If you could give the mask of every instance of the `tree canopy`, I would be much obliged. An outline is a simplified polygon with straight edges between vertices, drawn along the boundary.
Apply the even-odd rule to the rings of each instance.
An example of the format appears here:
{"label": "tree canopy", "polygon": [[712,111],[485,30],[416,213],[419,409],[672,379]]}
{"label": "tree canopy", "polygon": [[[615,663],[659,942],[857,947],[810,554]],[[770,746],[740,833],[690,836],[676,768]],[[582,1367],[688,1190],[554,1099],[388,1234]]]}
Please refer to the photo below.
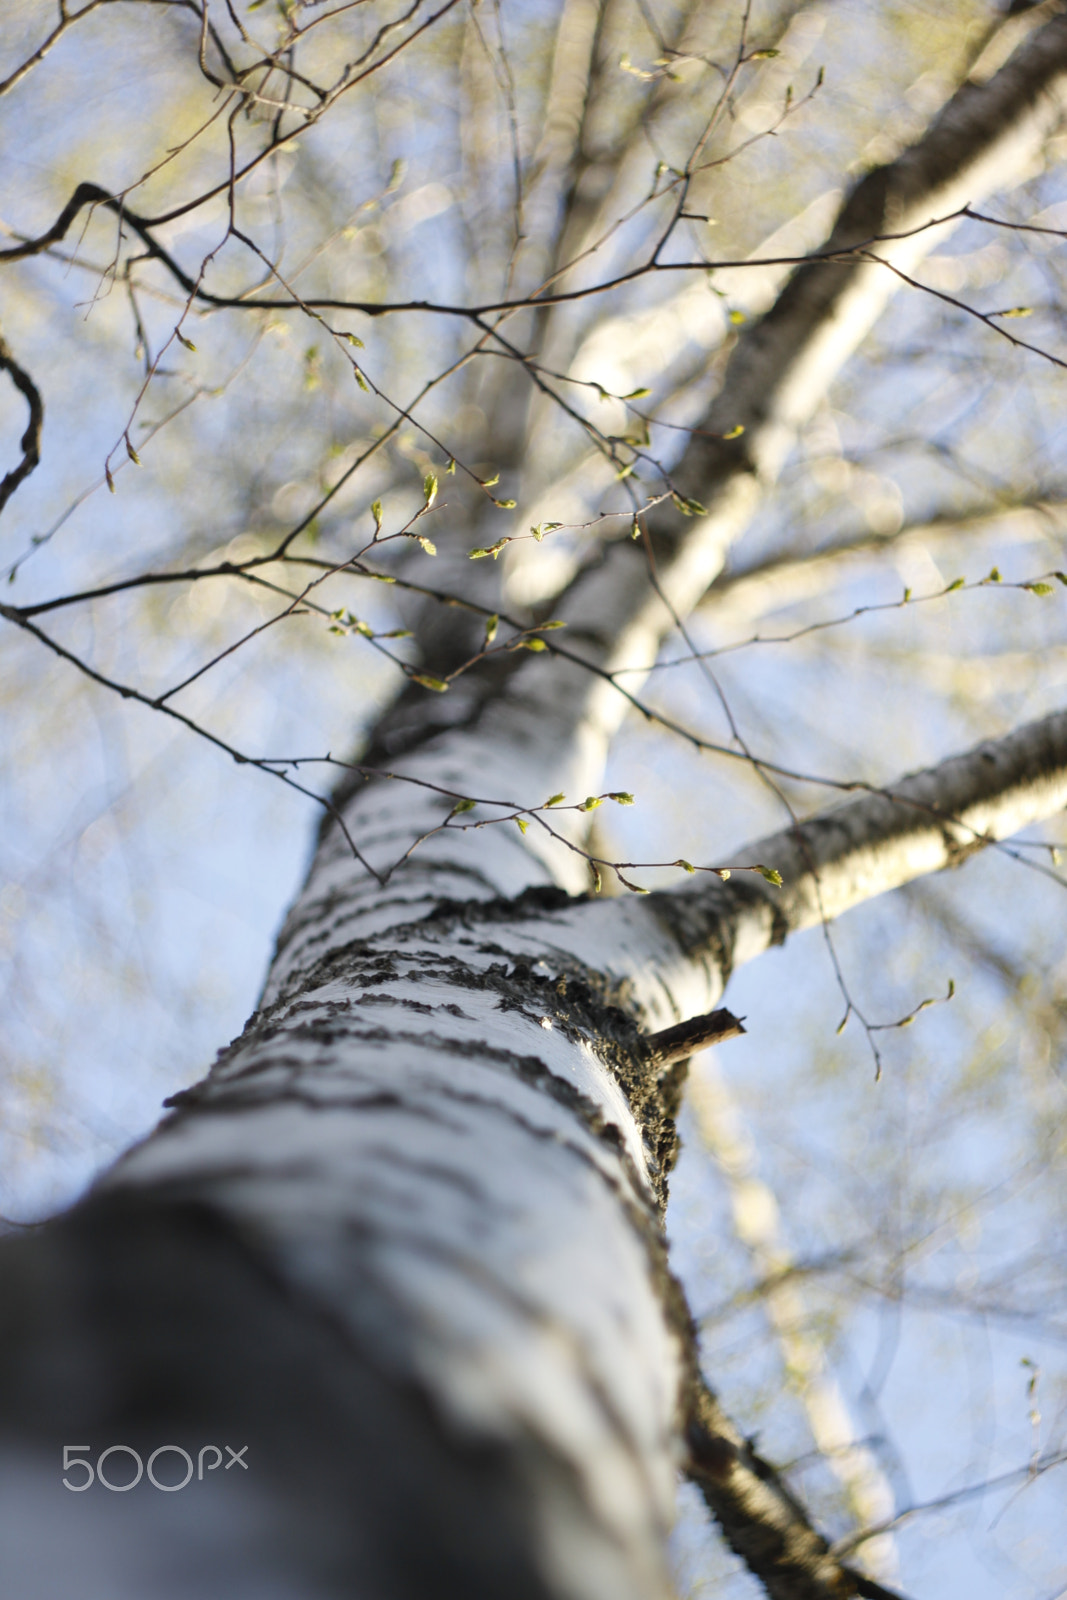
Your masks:
{"label": "tree canopy", "polygon": [[[0,84],[8,179],[0,212],[4,815],[0,932],[5,1003],[1,1209],[15,1229],[73,1197],[241,1027],[317,827],[383,901],[428,849],[525,850],[600,935],[615,915],[648,953],[672,917],[747,1031],[692,1065],[666,1227],[711,1386],[842,1560],[894,1592],[1051,1597],[1066,1581],[1057,1511],[1067,1450],[1064,1252],[1064,726],[1067,488],[1063,478],[1067,22],[1052,1],[1005,15],[979,0],[759,0],[717,5],[646,0],[332,0],[32,0],[4,29]],[[673,1561],[681,1595],[757,1593],[690,1485],[682,1490]],[[530,758],[505,774],[466,760],[496,708],[531,725]],[[372,790],[422,810],[396,849],[348,824],[348,802]],[[302,936],[300,900],[285,927],[275,982]],[[435,738],[471,732],[440,765],[419,764]]]}

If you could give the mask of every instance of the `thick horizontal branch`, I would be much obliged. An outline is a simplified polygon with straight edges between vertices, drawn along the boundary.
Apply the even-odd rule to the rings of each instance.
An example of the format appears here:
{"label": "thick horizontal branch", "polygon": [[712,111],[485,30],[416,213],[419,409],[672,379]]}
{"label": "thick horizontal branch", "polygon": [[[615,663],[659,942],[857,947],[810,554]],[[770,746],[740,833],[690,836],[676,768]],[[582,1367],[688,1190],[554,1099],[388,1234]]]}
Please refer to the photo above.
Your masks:
{"label": "thick horizontal branch", "polygon": [[959,865],[975,853],[1067,808],[1067,712],[1059,712],[927,769],[757,843],[754,858],[771,863],[783,877],[783,887],[776,894],[776,920],[783,935],[838,916],[851,907],[924,875]]}
{"label": "thick horizontal branch", "polygon": [[[642,901],[641,912],[649,917],[648,938],[657,950],[665,927],[683,953],[686,967],[699,971],[716,999],[733,969],[793,933],[835,918],[851,908],[923,876],[962,864],[975,853],[1067,808],[1067,711],[1062,711],[877,790],[744,847],[737,859],[762,861],[782,875],[781,889],[749,873],[697,889],[656,892]],[[609,923],[620,903],[617,899],[596,904],[605,923]]]}
{"label": "thick horizontal branch", "polygon": [[[711,874],[701,883],[636,897],[566,899],[539,914],[539,925],[516,915],[512,943],[552,963],[574,959],[583,962],[589,949],[605,951],[602,967],[649,1019],[668,1021],[682,1013],[704,1013],[719,1000],[734,969],[787,937],[923,876],[963,864],[971,855],[1067,808],[1067,711],[1061,711],[881,789],[869,788],[859,797],[744,847],[734,859],[762,862],[782,875],[780,889],[757,873],[736,871],[725,883]],[[680,1036],[705,1025],[705,1016],[680,1026]]]}

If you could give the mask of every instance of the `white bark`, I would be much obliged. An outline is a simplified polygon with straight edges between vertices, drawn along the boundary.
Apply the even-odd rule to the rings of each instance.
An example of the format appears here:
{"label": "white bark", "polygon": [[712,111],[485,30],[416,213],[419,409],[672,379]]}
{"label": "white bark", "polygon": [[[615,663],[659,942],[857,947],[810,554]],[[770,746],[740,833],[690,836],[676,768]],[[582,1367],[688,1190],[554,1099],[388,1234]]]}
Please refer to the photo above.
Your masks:
{"label": "white bark", "polygon": [[[418,1382],[458,1436],[508,1447],[520,1459],[546,1580],[553,1593],[586,1597],[666,1593],[660,1546],[671,1515],[679,1360],[676,1338],[665,1324],[650,1250],[656,1241],[641,1134],[616,1082],[559,1002],[547,974],[509,980],[496,953],[448,929],[409,927],[365,950],[350,950],[259,1015],[246,1038],[231,1049],[193,1103],[112,1171],[106,1187],[181,1185],[253,1232],[293,1291],[339,1325],[397,1382]],[[575,1476],[573,1502],[559,1493],[564,1473]],[[622,1131],[618,1147],[602,1137],[605,1122]]]}
{"label": "white bark", "polygon": [[[181,1358],[256,1441],[263,1472],[244,1489],[261,1524],[278,1514],[281,1570],[306,1558],[301,1507],[323,1518],[323,1546],[337,1565],[302,1591],[401,1598],[428,1592],[402,1527],[449,1572],[437,1592],[538,1600],[646,1600],[669,1592],[663,1554],[691,1352],[663,1257],[655,1207],[672,1154],[669,1088],[638,1034],[713,1004],[733,964],[816,917],[815,869],[828,915],[1010,831],[1064,799],[1063,720],[1052,719],[1048,760],[1034,776],[1035,732],[901,785],[897,799],[867,798],[804,830],[804,848],[786,834],[757,848],[788,880],[782,893],[741,880],[693,894],[567,906],[553,884],[580,880],[512,826],[438,832],[380,886],[357,866],[336,827],[328,830],[281,938],[261,1010],[169,1121],[117,1165],[87,1205],[12,1268],[20,1288],[1,1327],[27,1461],[63,1442],[59,1425],[102,1430],[129,1416],[146,1438],[173,1377],[167,1319],[182,1326]],[[680,480],[709,507],[697,520],[655,519],[663,588],[682,614],[702,596],[794,433],[896,286],[885,268],[855,262],[806,268],[738,349],[711,427],[746,426],[743,443],[693,447]],[[535,804],[560,788],[576,799],[597,787],[608,740],[627,702],[580,663],[540,657],[521,668],[496,700],[451,690],[448,713],[458,721],[398,762],[407,775],[464,795]],[[1057,115],[1067,64],[1067,19],[1057,18],[988,85],[959,95],[923,145],[857,191],[831,241],[843,249],[885,228],[912,229],[1003,182],[1031,159]],[[619,544],[561,606],[577,654],[606,671],[650,665],[671,620],[632,545]],[[448,815],[451,801],[429,790],[376,781],[348,799],[345,820],[362,850],[383,872]],[[158,1563],[202,1536],[179,1511],[165,1533],[129,1524],[111,1588],[115,1600],[145,1592],[136,1570],[152,1539]],[[442,1463],[409,1491],[381,1492],[382,1516],[351,1517],[395,1467],[382,1441],[406,1428],[410,1459]],[[141,1305],[145,1332],[130,1356],[119,1316],[98,1308],[65,1253],[99,1264],[120,1308]],[[211,1288],[232,1296],[232,1343],[214,1332],[201,1266],[182,1241],[202,1223],[221,1264]],[[38,1306],[56,1370],[86,1372],[78,1396],[52,1391],[28,1410],[18,1393],[37,1393]],[[908,267],[943,234],[926,232],[884,249]],[[485,1528],[476,1521],[486,1459],[498,1466]],[[19,1517],[48,1521],[34,1492],[18,1499]],[[441,1496],[457,1494],[455,1527],[440,1525]],[[143,1224],[155,1245],[144,1255],[134,1247]],[[145,1260],[156,1274],[138,1297]]]}
{"label": "white bark", "polygon": [[788,937],[926,875],[961,865],[975,853],[1067,809],[1067,712],[1060,712],[938,764],[742,847],[733,858],[740,867],[758,862],[780,872],[784,885],[775,887],[758,874],[735,872],[726,883],[715,877],[690,879],[679,889],[607,901],[586,898],[549,913],[537,930],[509,929],[508,948],[559,966],[596,950],[598,970],[652,1030],[717,1006],[733,970]]}

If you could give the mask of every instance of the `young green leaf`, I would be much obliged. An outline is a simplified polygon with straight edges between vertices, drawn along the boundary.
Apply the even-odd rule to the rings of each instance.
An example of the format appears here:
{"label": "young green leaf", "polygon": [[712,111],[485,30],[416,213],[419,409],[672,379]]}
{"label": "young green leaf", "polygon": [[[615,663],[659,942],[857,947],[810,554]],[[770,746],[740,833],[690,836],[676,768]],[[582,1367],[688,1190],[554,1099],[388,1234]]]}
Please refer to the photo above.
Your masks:
{"label": "young green leaf", "polygon": [[486,619],[485,630],[485,643],[487,646],[492,643],[496,636],[499,624],[499,618],[497,614],[492,614]]}
{"label": "young green leaf", "polygon": [[633,794],[626,792],[610,792],[607,797],[619,804],[625,806],[633,805],[635,803]]}
{"label": "young green leaf", "polygon": [[449,687],[448,681],[426,674],[410,673],[412,681],[425,688],[441,693],[445,692]]}
{"label": "young green leaf", "polygon": [[423,490],[426,508],[432,507],[436,499],[438,491],[438,480],[434,472],[429,472],[423,480]]}
{"label": "young green leaf", "polygon": [[673,494],[672,499],[678,510],[685,516],[702,516],[706,514],[706,507],[696,499],[684,497],[678,494]]}
{"label": "young green leaf", "polygon": [[455,803],[452,809],[451,814],[452,816],[471,811],[475,808],[476,803],[473,799],[465,798]]}
{"label": "young green leaf", "polygon": [[616,876],[619,882],[632,892],[639,894],[649,894],[648,890],[627,879],[618,868],[615,868]]}
{"label": "young green leaf", "polygon": [[565,800],[565,796],[564,792],[558,792],[550,797],[545,803],[546,808],[560,804]]}
{"label": "young green leaf", "polygon": [[777,887],[781,887],[783,883],[781,875],[776,869],[760,864],[756,864],[756,869],[766,881]]}
{"label": "young green leaf", "polygon": [[433,541],[427,537],[423,536],[417,536],[418,542],[426,553],[434,557],[437,553],[437,548]]}
{"label": "young green leaf", "polygon": [[383,523],[382,502],[377,499],[372,502],[371,511],[375,524],[375,528],[376,534],[380,533]]}

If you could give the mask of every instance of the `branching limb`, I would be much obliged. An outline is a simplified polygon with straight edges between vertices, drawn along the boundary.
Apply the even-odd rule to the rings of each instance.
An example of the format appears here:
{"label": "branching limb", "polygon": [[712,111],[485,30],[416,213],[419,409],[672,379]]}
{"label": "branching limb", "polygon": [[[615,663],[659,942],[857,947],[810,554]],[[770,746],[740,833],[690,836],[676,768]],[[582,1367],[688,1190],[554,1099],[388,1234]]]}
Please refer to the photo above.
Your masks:
{"label": "branching limb", "polygon": [[[971,855],[1067,808],[1067,712],[1059,712],[882,789],[864,788],[863,796],[742,848],[737,861],[764,863],[764,869],[722,879],[709,873],[693,886],[632,897],[576,900],[551,919],[548,947],[579,956],[597,940],[615,951],[610,971],[650,1016],[678,1016],[678,1008],[703,1011],[720,999],[732,971],[790,934],[835,918],[850,908],[925,875],[964,863]],[[1018,859],[1064,883],[1064,878],[1002,844]]]}
{"label": "branching limb", "polygon": [[[922,876],[961,864],[971,855],[1067,808],[1067,712],[1059,712],[899,781],[880,792],[871,793],[749,847],[754,859],[766,861],[783,876],[783,888],[774,894],[769,941],[780,942],[787,934],[839,916],[851,907]],[[762,882],[736,891],[750,901],[752,887],[763,898]],[[746,908],[737,925],[748,930],[752,914]],[[729,897],[735,880],[723,887]]]}
{"label": "branching limb", "polygon": [[65,6],[61,6],[59,19],[56,25],[38,48],[22,61],[4,80],[0,81],[0,96],[4,95],[19,83],[40,63],[69,28],[106,2],[106,0],[87,0],[80,11],[68,13]]}

